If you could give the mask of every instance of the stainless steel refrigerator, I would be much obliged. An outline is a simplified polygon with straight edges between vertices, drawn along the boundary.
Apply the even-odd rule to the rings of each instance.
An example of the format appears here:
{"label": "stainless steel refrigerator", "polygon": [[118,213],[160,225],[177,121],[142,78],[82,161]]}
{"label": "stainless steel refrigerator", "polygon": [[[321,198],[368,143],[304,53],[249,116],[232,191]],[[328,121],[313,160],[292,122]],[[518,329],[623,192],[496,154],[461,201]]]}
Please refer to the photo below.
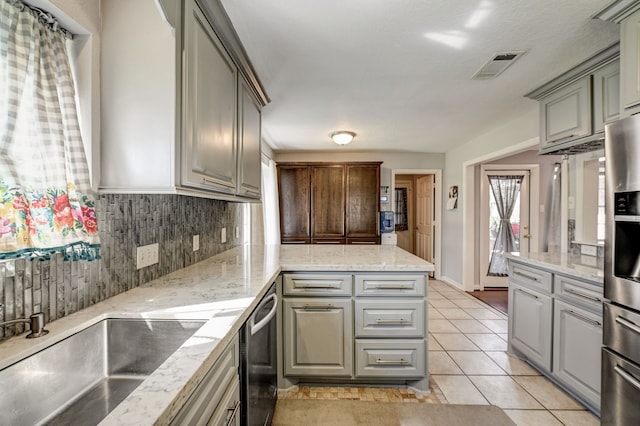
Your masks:
{"label": "stainless steel refrigerator", "polygon": [[606,299],[603,311],[602,388],[601,399],[601,421],[603,425],[640,425],[640,116],[632,116],[607,126],[605,131],[606,187],[606,225],[604,295]]}

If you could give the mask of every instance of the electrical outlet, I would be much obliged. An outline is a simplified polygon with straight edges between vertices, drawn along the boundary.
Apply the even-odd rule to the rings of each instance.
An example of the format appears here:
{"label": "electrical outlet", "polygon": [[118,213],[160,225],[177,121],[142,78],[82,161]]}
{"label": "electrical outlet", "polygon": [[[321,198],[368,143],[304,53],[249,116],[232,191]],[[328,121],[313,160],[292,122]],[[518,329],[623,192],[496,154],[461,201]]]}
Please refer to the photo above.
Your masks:
{"label": "electrical outlet", "polygon": [[139,269],[158,263],[159,253],[159,246],[158,242],[153,244],[137,247],[136,252],[136,268]]}
{"label": "electrical outlet", "polygon": [[239,228],[237,225],[235,228],[235,237],[237,240],[240,236],[240,233]]}
{"label": "electrical outlet", "polygon": [[194,252],[199,250],[199,235],[194,235],[193,238],[193,250]]}
{"label": "electrical outlet", "polygon": [[222,228],[221,233],[221,243],[226,243],[227,236],[226,233],[226,228]]}

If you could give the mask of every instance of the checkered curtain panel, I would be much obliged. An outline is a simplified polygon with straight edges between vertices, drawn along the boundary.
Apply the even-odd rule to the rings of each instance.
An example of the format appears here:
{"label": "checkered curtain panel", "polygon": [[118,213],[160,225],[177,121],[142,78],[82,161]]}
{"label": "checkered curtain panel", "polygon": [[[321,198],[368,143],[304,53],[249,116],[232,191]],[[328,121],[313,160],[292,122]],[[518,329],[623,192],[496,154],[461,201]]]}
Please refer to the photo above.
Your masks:
{"label": "checkered curtain panel", "polygon": [[75,102],[75,89],[66,48],[67,32],[58,28],[57,21],[45,12],[31,8],[16,0],[0,0],[0,260],[24,256],[34,258],[48,258],[53,252],[63,252],[67,259],[94,259],[99,257],[99,243],[94,199],[91,195],[90,178],[82,141]]}

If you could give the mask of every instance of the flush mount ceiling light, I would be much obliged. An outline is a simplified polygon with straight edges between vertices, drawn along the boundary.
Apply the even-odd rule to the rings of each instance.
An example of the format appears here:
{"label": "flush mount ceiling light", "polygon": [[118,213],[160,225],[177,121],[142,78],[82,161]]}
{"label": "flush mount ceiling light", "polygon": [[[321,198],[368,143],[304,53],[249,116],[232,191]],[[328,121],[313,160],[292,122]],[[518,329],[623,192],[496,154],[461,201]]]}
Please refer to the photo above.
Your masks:
{"label": "flush mount ceiling light", "polygon": [[353,140],[356,135],[356,133],[351,131],[335,131],[330,134],[330,136],[334,143],[338,144],[339,145],[344,145],[349,144]]}

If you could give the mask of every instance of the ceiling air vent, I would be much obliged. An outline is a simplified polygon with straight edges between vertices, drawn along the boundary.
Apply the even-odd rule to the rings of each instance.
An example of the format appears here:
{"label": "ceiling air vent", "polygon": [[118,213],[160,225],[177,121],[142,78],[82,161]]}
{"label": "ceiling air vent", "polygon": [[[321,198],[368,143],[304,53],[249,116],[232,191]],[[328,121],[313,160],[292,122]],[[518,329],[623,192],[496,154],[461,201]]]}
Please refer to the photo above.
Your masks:
{"label": "ceiling air vent", "polygon": [[472,79],[479,80],[484,80],[496,78],[499,75],[525,53],[525,51],[509,51],[507,52],[499,52],[495,54],[473,75]]}

